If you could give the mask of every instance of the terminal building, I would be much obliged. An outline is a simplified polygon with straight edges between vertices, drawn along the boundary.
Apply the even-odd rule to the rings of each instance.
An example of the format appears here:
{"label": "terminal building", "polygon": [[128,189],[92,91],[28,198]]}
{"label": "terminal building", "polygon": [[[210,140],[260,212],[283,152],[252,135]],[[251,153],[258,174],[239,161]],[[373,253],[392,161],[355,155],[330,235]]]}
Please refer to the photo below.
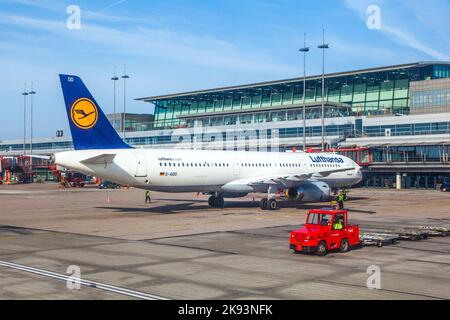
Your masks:
{"label": "terminal building", "polygon": [[[303,148],[303,136],[311,153],[322,144],[321,110],[323,100],[325,113],[325,142],[327,150],[342,153],[352,158],[365,168],[363,185],[369,187],[402,188],[436,188],[443,182],[450,182],[450,62],[419,62],[415,63],[335,73],[325,75],[325,90],[322,95],[322,76],[306,76],[306,89],[303,93],[304,78],[298,78],[142,98],[136,99],[154,105],[154,114],[147,117],[124,117],[133,121],[125,124],[125,141],[133,146],[146,148],[163,147],[201,148],[255,150],[284,151]],[[73,148],[70,136],[35,140],[32,148],[35,153],[47,154]],[[0,155],[23,155],[23,138],[16,141],[0,141]],[[305,102],[305,129],[303,125],[303,98]]]}

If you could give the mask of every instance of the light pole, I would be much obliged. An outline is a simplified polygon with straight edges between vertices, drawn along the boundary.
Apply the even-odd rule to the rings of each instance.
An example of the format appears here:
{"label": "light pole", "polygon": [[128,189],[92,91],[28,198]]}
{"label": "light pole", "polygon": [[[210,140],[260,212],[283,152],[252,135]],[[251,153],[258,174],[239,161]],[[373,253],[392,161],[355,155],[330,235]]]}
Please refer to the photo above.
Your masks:
{"label": "light pole", "polygon": [[26,153],[26,99],[28,95],[28,93],[26,90],[26,82],[24,85],[24,90],[22,94],[24,98],[23,117],[23,136],[24,134],[23,141],[23,155],[27,154]]}
{"label": "light pole", "polygon": [[114,75],[111,79],[113,82],[114,97],[113,100],[113,120],[112,118],[113,128],[117,129],[116,128],[116,83],[119,79],[116,75],[116,65],[114,68]]}
{"label": "light pole", "polygon": [[325,44],[325,29],[323,29],[323,40],[322,44],[317,47],[322,50],[322,104],[321,113],[322,111],[321,122],[322,132],[321,147],[322,153],[325,149],[325,128],[324,124],[325,112],[325,63],[325,50],[329,48],[329,44]]}
{"label": "light pole", "polygon": [[304,33],[304,47],[298,50],[303,53],[303,59],[304,65],[303,69],[304,73],[303,78],[303,97],[302,101],[303,109],[302,116],[303,114],[303,151],[306,151],[306,53],[309,52],[309,47],[306,47],[306,33]]}
{"label": "light pole", "polygon": [[126,122],[125,119],[126,121],[126,80],[130,78],[127,74],[126,71],[126,63],[124,66],[124,75],[120,78],[124,79],[124,103],[123,120],[122,118],[123,123],[122,127],[123,133],[123,138],[125,142],[126,127],[125,129]]}
{"label": "light pole", "polygon": [[36,93],[33,89],[33,81],[31,84],[31,91],[27,93],[30,95],[30,120],[31,122],[30,127],[31,131],[30,148],[30,153],[32,156],[33,152],[33,97]]}

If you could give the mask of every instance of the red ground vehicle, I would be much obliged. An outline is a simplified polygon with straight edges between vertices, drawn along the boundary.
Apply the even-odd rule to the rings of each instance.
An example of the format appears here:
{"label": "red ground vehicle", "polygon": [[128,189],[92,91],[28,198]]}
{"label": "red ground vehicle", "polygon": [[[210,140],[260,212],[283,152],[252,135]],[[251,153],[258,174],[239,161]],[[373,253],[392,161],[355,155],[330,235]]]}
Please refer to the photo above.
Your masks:
{"label": "red ground vehicle", "polygon": [[360,244],[359,237],[359,225],[348,225],[348,213],[346,210],[323,209],[319,210],[310,210],[307,216],[306,225],[302,228],[291,233],[290,242],[290,248],[296,252],[314,252],[320,256],[325,256],[329,250],[334,250],[338,249],[342,252],[346,252],[350,250],[352,246],[356,246]]}

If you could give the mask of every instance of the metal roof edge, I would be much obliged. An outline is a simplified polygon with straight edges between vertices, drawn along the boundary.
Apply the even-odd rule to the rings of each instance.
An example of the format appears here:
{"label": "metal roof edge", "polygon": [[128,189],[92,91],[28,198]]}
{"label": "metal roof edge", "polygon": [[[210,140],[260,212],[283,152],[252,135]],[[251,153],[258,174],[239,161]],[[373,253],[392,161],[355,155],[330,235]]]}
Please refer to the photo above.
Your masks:
{"label": "metal roof edge", "polygon": [[[137,101],[152,102],[158,100],[173,98],[211,93],[245,89],[256,87],[261,87],[273,85],[284,84],[295,82],[303,80],[303,77],[298,77],[281,80],[271,81],[247,84],[235,86],[228,86],[203,90],[196,90],[174,94],[162,95],[139,98],[134,99]],[[422,66],[440,64],[446,64],[450,65],[450,61],[421,61],[417,62],[381,67],[374,67],[344,72],[340,72],[325,74],[325,78],[328,78],[340,76],[346,76],[377,71],[385,71],[404,68],[408,68],[416,66]],[[315,75],[311,76],[307,76],[306,79],[309,80],[320,79],[322,75]]]}

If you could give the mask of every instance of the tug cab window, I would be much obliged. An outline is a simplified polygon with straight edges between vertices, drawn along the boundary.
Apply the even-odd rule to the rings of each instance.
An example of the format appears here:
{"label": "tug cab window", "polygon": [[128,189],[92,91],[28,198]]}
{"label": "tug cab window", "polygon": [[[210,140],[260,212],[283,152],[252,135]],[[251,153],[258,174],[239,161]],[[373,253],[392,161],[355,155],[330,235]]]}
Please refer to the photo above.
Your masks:
{"label": "tug cab window", "polygon": [[330,214],[326,214],[312,213],[314,214],[310,214],[308,218],[307,224],[311,224],[318,225],[327,226],[331,224],[332,215]]}

